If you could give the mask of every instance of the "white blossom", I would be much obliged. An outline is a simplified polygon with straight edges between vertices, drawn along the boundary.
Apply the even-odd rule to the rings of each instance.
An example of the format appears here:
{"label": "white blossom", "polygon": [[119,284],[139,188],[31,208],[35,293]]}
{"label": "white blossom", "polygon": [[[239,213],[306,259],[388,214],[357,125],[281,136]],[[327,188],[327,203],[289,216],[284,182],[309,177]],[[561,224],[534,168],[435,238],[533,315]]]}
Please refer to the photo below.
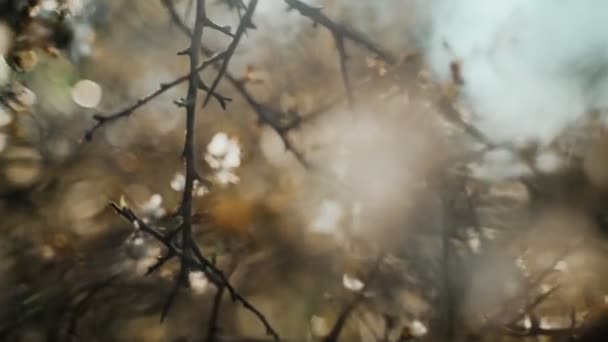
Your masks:
{"label": "white blossom", "polygon": [[228,149],[229,139],[226,133],[220,132],[215,135],[207,146],[207,153],[212,156],[216,157],[220,157],[226,154]]}
{"label": "white blossom", "polygon": [[160,194],[153,194],[145,203],[140,206],[142,210],[144,215],[151,218],[157,219],[165,215],[166,211],[162,206],[163,199]]}
{"label": "white blossom", "polygon": [[427,334],[428,332],[428,328],[419,320],[414,320],[410,322],[409,326],[410,334],[414,337],[421,337]]}
{"label": "white blossom", "polygon": [[172,189],[179,192],[179,191],[183,191],[185,187],[185,176],[181,173],[176,173],[170,182],[170,185]]}
{"label": "white blossom", "polygon": [[241,151],[237,141],[235,140],[230,140],[226,153],[224,156],[221,166],[225,169],[233,169],[239,167],[241,162]]}
{"label": "white blossom", "polygon": [[201,184],[199,180],[194,180],[193,185],[193,195],[196,197],[201,197],[208,193],[210,191],[205,186]]}
{"label": "white blossom", "polygon": [[222,185],[235,184],[239,182],[240,178],[230,170],[223,169],[218,171],[215,175],[215,179]]}
{"label": "white blossom", "polygon": [[205,160],[210,167],[215,170],[215,179],[222,185],[234,184],[238,183],[240,179],[235,173],[235,169],[241,166],[241,148],[237,139],[229,137],[226,133],[222,132],[216,133],[207,146],[206,153],[204,157]]}
{"label": "white blossom", "polygon": [[326,319],[320,316],[314,315],[313,315],[310,320],[310,327],[312,334],[316,337],[321,337],[326,336],[328,335],[330,331],[330,327]]}
{"label": "white blossom", "polygon": [[360,291],[364,288],[365,284],[359,279],[353,276],[346,273],[343,276],[343,286],[347,289],[355,292]]}

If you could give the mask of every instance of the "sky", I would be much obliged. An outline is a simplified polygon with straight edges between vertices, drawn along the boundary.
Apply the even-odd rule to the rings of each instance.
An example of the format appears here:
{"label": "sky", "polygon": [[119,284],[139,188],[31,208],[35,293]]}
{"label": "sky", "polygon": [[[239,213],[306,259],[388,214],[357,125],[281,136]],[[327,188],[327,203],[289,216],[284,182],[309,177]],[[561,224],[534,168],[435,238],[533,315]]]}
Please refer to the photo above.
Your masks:
{"label": "sky", "polygon": [[608,26],[602,15],[608,10],[608,2],[599,0],[503,0],[499,1],[469,0],[465,1],[435,0],[429,2],[430,24],[429,33],[421,39],[428,62],[437,77],[446,81],[449,76],[449,63],[455,59],[461,63],[464,82],[463,101],[475,111],[476,117],[475,124],[485,133],[498,142],[524,143],[532,140],[547,144],[567,125],[580,118],[589,110],[606,107],[607,101],[603,95],[608,88],[608,37],[605,33]]}

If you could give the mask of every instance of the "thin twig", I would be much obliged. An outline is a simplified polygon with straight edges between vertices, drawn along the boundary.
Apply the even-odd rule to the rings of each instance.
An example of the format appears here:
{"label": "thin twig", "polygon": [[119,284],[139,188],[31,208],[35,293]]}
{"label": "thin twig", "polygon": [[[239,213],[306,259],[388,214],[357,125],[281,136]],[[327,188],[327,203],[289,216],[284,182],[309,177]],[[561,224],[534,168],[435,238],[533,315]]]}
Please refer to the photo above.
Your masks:
{"label": "thin twig", "polygon": [[177,296],[179,289],[184,281],[187,281],[187,270],[188,266],[183,262],[180,266],[180,270],[168,295],[163,305],[160,318],[160,322],[163,323],[170,310]]}
{"label": "thin twig", "polygon": [[193,196],[192,191],[197,172],[195,167],[196,155],[196,148],[194,143],[195,125],[196,103],[200,77],[198,73],[197,67],[199,63],[199,55],[198,51],[200,47],[203,32],[205,13],[205,0],[196,0],[196,16],[193,34],[188,52],[190,63],[190,72],[188,76],[188,88],[185,106],[186,108],[186,134],[182,156],[185,160],[185,183],[181,205],[179,211],[183,218],[183,222],[181,226],[181,235],[182,253],[179,274],[163,308],[161,315],[161,322],[163,321],[170,309],[182,284],[188,285],[188,275],[190,271],[190,266],[188,260],[190,257],[193,243],[192,238],[192,204]]}
{"label": "thin twig", "polygon": [[217,283],[224,286],[230,294],[233,301],[240,302],[246,309],[250,311],[261,321],[265,328],[267,334],[272,336],[276,341],[280,340],[278,333],[274,330],[265,316],[252,304],[239,293],[231,284],[225,274],[212,263],[203,255],[198,246],[195,243],[192,247],[196,258],[204,266],[206,273],[211,273],[218,279]]}
{"label": "thin twig", "polygon": [[364,286],[357,294],[353,300],[343,308],[328,335],[323,340],[323,342],[337,342],[345,326],[348,319],[353,312],[363,300],[366,292],[375,278],[379,270],[382,261],[384,257],[383,253],[381,256],[377,258],[368,274],[364,280]]}
{"label": "thin twig", "polygon": [[302,15],[310,19],[317,24],[322,26],[331,32],[336,37],[341,37],[349,40],[359,45],[372,52],[385,61],[390,64],[395,64],[397,60],[392,54],[386,51],[367,38],[361,33],[333,21],[322,12],[322,8],[313,7],[299,0],[284,0],[289,7],[289,9],[295,9]]}
{"label": "thin twig", "polygon": [[234,301],[240,302],[245,308],[253,313],[264,326],[268,335],[270,335],[276,341],[280,340],[278,333],[274,330],[266,317],[252,304],[236,290],[228,280],[225,274],[206,258],[194,242],[191,247],[195,256],[186,255],[181,248],[177,245],[169,238],[161,233],[156,229],[147,224],[140,218],[128,207],[122,207],[112,201],[108,204],[121,216],[126,219],[140,229],[150,235],[165,246],[168,249],[169,253],[173,253],[192,268],[202,271],[209,280],[217,286],[225,286]]}
{"label": "thin twig", "polygon": [[88,290],[86,296],[77,303],[72,311],[68,326],[67,331],[70,336],[77,336],[78,325],[82,317],[91,305],[94,298],[97,295],[104,289],[111,285],[111,284],[118,276],[113,276],[108,279],[102,282],[92,285]]}
{"label": "thin twig", "polygon": [[[260,123],[270,126],[280,137],[286,149],[291,152],[302,165],[307,168],[311,166],[305,158],[303,153],[298,150],[290,140],[288,136],[288,132],[299,125],[301,118],[297,117],[285,126],[277,122],[276,118],[285,117],[284,113],[278,110],[269,107],[258,102],[246,88],[244,82],[232,74],[228,70],[224,70],[224,76],[235,89],[253,110],[257,116]],[[171,0],[161,0],[174,24],[178,27],[180,31],[189,37],[192,37],[192,32],[181,19],[174,7]],[[206,56],[211,56],[214,54],[212,50],[204,46],[201,46],[201,52]],[[314,117],[318,116],[321,111],[316,111]],[[219,69],[218,63],[212,64]],[[327,108],[322,107],[323,111]]]}
{"label": "thin twig", "polygon": [[221,308],[221,303],[224,292],[225,286],[219,285],[213,301],[208,327],[206,342],[216,342],[216,334],[219,329],[218,324],[220,308]]}
{"label": "thin twig", "polygon": [[[167,83],[162,83],[159,88],[159,89],[140,99],[133,104],[117,112],[105,116],[97,114],[92,117],[96,120],[96,124],[88,130],[85,135],[85,140],[89,141],[92,139],[95,132],[104,125],[124,117],[129,116],[138,109],[170,89],[190,79],[190,72],[188,74],[181,76],[174,80]],[[212,56],[195,69],[199,72],[208,66],[221,59],[225,56],[225,51]],[[223,107],[225,98],[219,97],[216,93],[215,96]]]}
{"label": "thin twig", "polygon": [[348,73],[346,62],[348,58],[345,48],[344,41],[344,36],[335,36],[336,46],[338,53],[339,57],[340,69],[347,97],[347,101],[350,109],[353,110],[354,108],[354,97],[352,87]]}
{"label": "thin twig", "polygon": [[[218,74],[211,85],[210,90],[205,98],[203,102],[203,106],[206,106],[211,96],[214,92],[218,85],[220,81],[223,77],[227,69],[229,63],[233,55],[240,40],[245,32],[250,26],[252,17],[258,2],[258,0],[250,0],[248,7],[240,22],[233,39],[228,47],[226,51],[226,55],[223,59],[222,65],[219,69]],[[195,51],[198,55],[199,46]]]}
{"label": "thin twig", "polygon": [[170,250],[167,254],[158,258],[157,259],[156,263],[149,267],[148,268],[145,275],[149,275],[153,273],[165,264],[175,256],[175,253],[171,251]]}
{"label": "thin twig", "polygon": [[389,53],[384,50],[368,39],[361,33],[333,21],[322,12],[322,8],[313,7],[299,0],[285,0],[290,9],[296,9],[302,15],[310,19],[316,24],[323,26],[331,33],[335,42],[339,60],[340,70],[347,96],[348,103],[351,110],[354,108],[354,98],[351,84],[347,69],[346,63],[348,58],[345,46],[345,40],[347,39],[371,51],[389,64],[395,64],[397,59]]}

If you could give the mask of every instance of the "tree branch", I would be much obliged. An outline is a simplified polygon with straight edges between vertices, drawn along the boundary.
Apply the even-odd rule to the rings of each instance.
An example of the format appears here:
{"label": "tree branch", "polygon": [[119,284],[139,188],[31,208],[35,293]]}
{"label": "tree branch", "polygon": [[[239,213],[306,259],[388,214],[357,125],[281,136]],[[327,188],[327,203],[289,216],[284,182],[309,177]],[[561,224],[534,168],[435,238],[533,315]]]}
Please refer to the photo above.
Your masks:
{"label": "tree branch", "polygon": [[[266,124],[272,128],[280,137],[286,149],[291,152],[304,167],[310,168],[310,165],[305,158],[304,154],[295,147],[288,137],[289,130],[296,127],[300,121],[300,117],[297,117],[286,125],[279,124],[274,118],[285,116],[281,111],[271,108],[258,102],[246,88],[244,82],[232,74],[228,70],[224,70],[224,76],[235,89],[243,98],[254,111],[257,116],[260,123]],[[177,26],[180,31],[189,37],[192,37],[192,31],[184,23],[175,9],[171,0],[162,0],[162,3],[165,7],[173,23]],[[214,54],[212,50],[204,46],[201,46],[201,53],[207,56],[213,56]],[[219,69],[218,63],[214,63],[213,66]]]}
{"label": "tree branch", "polygon": [[[236,32],[233,39],[228,47],[226,51],[227,52],[222,64],[219,69],[218,75],[217,75],[212,84],[208,93],[203,102],[203,106],[206,106],[209,100],[211,95],[217,87],[220,81],[223,77],[227,69],[229,63],[234,53],[236,48],[247,28],[251,27],[251,19],[257,5],[258,0],[250,0],[250,2],[245,13],[240,22]],[[198,51],[200,48],[200,43],[198,47],[195,51],[198,55]]]}
{"label": "tree branch", "polygon": [[345,326],[348,319],[353,312],[363,300],[365,297],[365,293],[368,289],[378,273],[381,263],[385,255],[381,253],[381,256],[377,258],[368,274],[365,278],[363,287],[357,294],[354,299],[343,308],[328,335],[323,340],[323,342],[337,342],[341,333]]}
{"label": "tree branch", "polygon": [[343,39],[347,39],[364,48],[372,52],[390,64],[395,64],[397,60],[392,54],[386,51],[367,38],[361,33],[333,21],[322,12],[322,8],[313,7],[299,0],[284,0],[289,7],[287,8],[297,10],[300,14],[308,18],[317,24],[322,26],[331,32],[336,37],[342,37]]}
{"label": "tree branch", "polygon": [[[88,130],[85,135],[85,140],[88,141],[92,140],[94,133],[104,125],[124,117],[129,116],[138,109],[157,97],[161,95],[170,89],[190,79],[190,72],[188,74],[181,76],[174,80],[167,83],[162,83],[159,88],[159,89],[140,99],[133,104],[117,112],[105,116],[97,114],[92,117],[96,120],[96,124]],[[196,69],[197,74],[208,66],[221,59],[225,56],[225,51],[211,56],[205,61],[200,65]],[[214,94],[222,106],[225,99],[217,97],[220,95]]]}

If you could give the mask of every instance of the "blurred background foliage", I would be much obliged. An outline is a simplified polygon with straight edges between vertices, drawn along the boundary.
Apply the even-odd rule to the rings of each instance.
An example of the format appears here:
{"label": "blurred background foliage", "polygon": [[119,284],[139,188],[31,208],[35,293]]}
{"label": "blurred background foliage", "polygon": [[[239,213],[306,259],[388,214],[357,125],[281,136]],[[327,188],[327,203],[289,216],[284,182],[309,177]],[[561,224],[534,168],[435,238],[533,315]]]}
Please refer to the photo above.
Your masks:
{"label": "blurred background foliage", "polygon": [[[333,36],[276,0],[263,0],[254,17],[255,30],[248,31],[229,68],[259,102],[280,110],[276,121],[298,119],[303,122],[287,134],[313,167],[305,169],[271,126],[260,123],[253,110],[227,82],[220,83],[220,92],[232,99],[225,112],[216,102],[197,113],[198,164],[210,184],[200,184],[196,193],[196,239],[229,275],[232,283],[262,311],[286,341],[316,341],[325,337],[342,311],[363,291],[363,298],[348,320],[340,341],[447,341],[468,340],[493,341],[529,340],[562,341],[574,334],[585,335],[601,318],[607,300],[605,211],[603,207],[608,174],[605,131],[592,113],[554,139],[548,152],[532,144],[514,147],[492,146],[472,132],[472,115],[458,101],[457,84],[435,82],[421,54],[420,38],[428,34],[418,1],[317,1],[329,17],[361,32],[399,58],[393,66],[348,42],[348,72],[354,86],[355,109],[347,105]],[[185,85],[172,89],[132,114],[97,131],[91,142],[84,141],[85,132],[94,125],[93,114],[116,112],[188,71],[186,60],[175,54],[188,44],[160,1],[137,0],[0,1],[0,341],[198,341],[204,338],[215,289],[201,274],[190,274],[191,288],[181,290],[167,321],[159,323],[160,312],[179,268],[172,262],[151,275],[143,276],[163,250],[161,245],[117,216],[106,203],[120,200],[152,223],[167,230],[176,226],[169,215],[178,207],[183,187],[181,152],[185,128],[183,114],[173,102],[185,96]],[[225,295],[220,321],[222,341],[265,341],[267,337],[256,319]],[[219,23],[236,27],[239,14],[224,1],[207,1],[210,16]],[[206,30],[203,44],[218,52],[227,45],[226,36]],[[192,23],[191,0],[170,1],[188,25]],[[539,328],[561,332],[555,336],[536,336]],[[372,280],[367,278],[378,257],[382,259]],[[202,73],[203,79],[212,79],[216,73],[211,68]]]}

